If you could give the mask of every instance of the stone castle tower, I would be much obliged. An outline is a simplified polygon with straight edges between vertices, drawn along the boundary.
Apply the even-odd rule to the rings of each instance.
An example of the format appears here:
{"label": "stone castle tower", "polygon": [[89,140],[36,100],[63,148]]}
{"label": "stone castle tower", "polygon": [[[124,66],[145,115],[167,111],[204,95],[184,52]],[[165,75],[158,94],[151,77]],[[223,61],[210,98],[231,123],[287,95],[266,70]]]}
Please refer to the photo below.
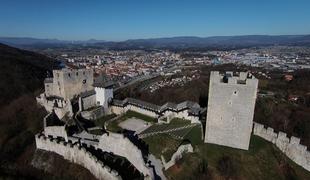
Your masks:
{"label": "stone castle tower", "polygon": [[71,99],[75,96],[79,95],[80,93],[90,91],[94,89],[92,85],[93,85],[94,80],[93,75],[93,70],[91,69],[71,69],[63,68],[65,69],[57,70],[53,70],[53,78],[49,78],[45,79],[45,92],[46,96],[51,96],[60,97],[64,99]]}
{"label": "stone castle tower", "polygon": [[240,149],[248,150],[252,130],[254,111],[256,99],[258,80],[249,73],[245,72],[236,73],[230,72],[226,72],[225,74],[221,74],[217,71],[212,71],[210,77],[208,106],[206,127],[205,140],[206,143],[210,143],[222,145]]}

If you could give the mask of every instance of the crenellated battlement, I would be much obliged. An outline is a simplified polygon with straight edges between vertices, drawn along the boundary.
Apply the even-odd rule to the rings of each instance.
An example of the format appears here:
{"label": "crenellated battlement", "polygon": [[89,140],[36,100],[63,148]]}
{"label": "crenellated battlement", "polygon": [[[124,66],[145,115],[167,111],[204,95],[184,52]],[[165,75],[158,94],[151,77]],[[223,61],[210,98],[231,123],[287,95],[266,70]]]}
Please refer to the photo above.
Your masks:
{"label": "crenellated battlement", "polygon": [[152,178],[154,177],[152,169],[146,165],[146,163],[144,160],[142,151],[125,136],[123,135],[125,134],[120,134],[109,132],[109,134],[104,134],[100,137],[98,147],[100,149],[107,152],[111,152],[117,155],[125,157],[145,176],[151,177]]}
{"label": "crenellated battlement", "polygon": [[288,138],[286,133],[282,132],[276,133],[273,128],[267,127],[269,128],[265,128],[264,125],[257,123],[254,122],[254,132],[253,130],[254,135],[255,135],[259,136],[268,141],[274,144],[285,154],[293,161],[297,164],[301,166],[305,169],[309,171],[310,171],[310,151],[308,151],[306,146],[300,144],[300,138],[299,138],[292,136]]}
{"label": "crenellated battlement", "polygon": [[223,73],[223,74],[218,71],[213,71],[211,72],[210,81],[211,81],[215,83],[227,84],[232,85],[236,85],[251,86],[256,87],[254,86],[258,83],[258,79],[256,79],[251,73],[247,72],[235,72],[235,73],[230,71]]}
{"label": "crenellated battlement", "polygon": [[94,156],[83,147],[78,144],[69,142],[62,141],[62,140],[44,136],[43,134],[37,134],[35,137],[36,145],[38,149],[42,149],[47,151],[51,151],[56,153],[62,156],[66,159],[70,161],[78,164],[81,165],[90,171],[96,178],[101,179],[122,179],[118,172],[115,170],[106,165],[101,161],[97,159],[98,158]]}

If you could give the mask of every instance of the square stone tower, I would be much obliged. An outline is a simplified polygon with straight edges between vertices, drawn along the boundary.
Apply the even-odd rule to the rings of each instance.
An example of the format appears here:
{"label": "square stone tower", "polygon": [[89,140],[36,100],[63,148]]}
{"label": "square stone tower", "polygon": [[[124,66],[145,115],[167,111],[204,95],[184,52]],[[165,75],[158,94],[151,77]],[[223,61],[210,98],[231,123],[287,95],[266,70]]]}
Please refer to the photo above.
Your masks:
{"label": "square stone tower", "polygon": [[242,72],[238,73],[228,72],[221,74],[217,71],[213,71],[210,76],[208,105],[206,126],[205,142],[241,149],[248,150],[251,135],[257,90],[258,80],[248,72]]}
{"label": "square stone tower", "polygon": [[63,68],[65,69],[57,70],[53,70],[53,78],[49,78],[45,80],[45,93],[47,97],[50,96],[60,97],[64,99],[71,99],[75,96],[79,95],[81,93],[93,90],[94,89],[92,85],[94,81],[93,76],[93,70],[91,69],[71,69]]}

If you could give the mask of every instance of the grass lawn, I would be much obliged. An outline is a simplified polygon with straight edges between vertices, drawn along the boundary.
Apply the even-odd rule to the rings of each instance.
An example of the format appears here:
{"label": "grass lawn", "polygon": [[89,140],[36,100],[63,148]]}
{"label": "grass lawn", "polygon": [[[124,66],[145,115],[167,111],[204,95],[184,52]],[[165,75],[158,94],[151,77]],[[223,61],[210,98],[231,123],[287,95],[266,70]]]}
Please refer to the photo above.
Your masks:
{"label": "grass lawn", "polygon": [[97,135],[101,135],[105,132],[101,129],[93,129],[95,130],[90,130],[89,133],[92,134]]}
{"label": "grass lawn", "polygon": [[189,140],[193,146],[194,145],[195,145],[203,143],[202,133],[202,129],[200,125],[198,126],[194,126],[191,130],[191,131],[183,138]]}
{"label": "grass lawn", "polygon": [[186,125],[190,125],[192,123],[188,120],[185,120],[177,118],[175,118],[171,120],[170,123],[166,124],[155,124],[150,127],[141,133],[144,134],[156,132],[165,131],[186,126]]}
{"label": "grass lawn", "polygon": [[138,119],[139,119],[149,122],[153,122],[153,123],[157,122],[157,119],[143,114],[133,111],[127,111],[124,115],[124,117],[128,118],[135,117]]}
{"label": "grass lawn", "polygon": [[116,117],[116,114],[108,114],[110,115],[106,115],[100,118],[95,120],[95,125],[101,127],[103,127],[105,122],[108,120],[112,119],[112,118]]}
{"label": "grass lawn", "polygon": [[[178,164],[168,169],[165,173],[168,179],[176,179],[180,180],[185,179],[202,179],[209,175],[215,179],[225,179],[224,177],[218,168],[219,160],[223,158],[224,156],[229,157],[232,163],[233,173],[229,178],[232,179],[253,179],[257,180],[274,179],[310,179],[310,173],[300,167],[291,161],[272,144],[256,136],[252,136],[249,151],[240,150],[212,144],[199,144],[195,146],[195,152],[191,154],[186,154]],[[208,163],[208,171],[203,171],[201,167],[202,163]]]}
{"label": "grass lawn", "polygon": [[154,155],[156,157],[160,159],[161,155],[163,155],[164,156],[166,160],[170,160],[170,159],[172,155],[177,149],[181,143],[182,141],[171,138],[171,137],[164,134],[159,134],[159,135],[148,137],[143,139],[143,141],[147,143],[149,146],[150,153]]}
{"label": "grass lawn", "polygon": [[186,120],[178,118],[173,118],[170,122],[169,124],[172,125],[181,125],[179,126],[183,125],[187,125],[191,124],[190,120]]}
{"label": "grass lawn", "polygon": [[107,127],[108,130],[113,132],[117,132],[122,130],[122,128],[118,126],[118,124],[130,118],[135,117],[135,118],[143,120],[147,122],[153,122],[153,123],[157,121],[157,119],[155,118],[150,117],[146,115],[141,114],[137,112],[131,111],[127,111],[126,113],[121,116],[121,117],[114,121],[109,123]]}
{"label": "grass lawn", "polygon": [[160,134],[144,138],[143,141],[145,141],[149,146],[150,152],[158,158],[162,155],[163,155],[166,161],[170,160],[171,157],[185,139],[190,141],[194,145],[200,144],[203,142],[201,136],[201,127],[199,126],[193,126],[190,131],[186,134],[184,139],[176,139],[171,136],[167,134]]}

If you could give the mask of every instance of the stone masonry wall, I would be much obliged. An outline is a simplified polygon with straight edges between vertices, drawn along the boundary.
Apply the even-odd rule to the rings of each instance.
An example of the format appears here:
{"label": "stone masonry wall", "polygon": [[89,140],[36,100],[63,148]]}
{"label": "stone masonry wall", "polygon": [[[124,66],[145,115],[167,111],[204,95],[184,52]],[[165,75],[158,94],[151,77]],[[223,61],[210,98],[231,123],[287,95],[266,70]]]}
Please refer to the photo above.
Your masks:
{"label": "stone masonry wall", "polygon": [[165,170],[169,169],[170,167],[174,165],[179,158],[182,158],[182,155],[187,152],[193,152],[193,148],[191,144],[185,144],[187,145],[183,145],[179,146],[178,150],[172,155],[171,159],[167,162],[166,161],[162,155],[161,158],[161,159],[163,163]]}
{"label": "stone masonry wall", "polygon": [[146,163],[144,161],[143,156],[141,150],[132,143],[129,139],[125,137],[121,134],[113,133],[109,132],[109,135],[105,134],[100,137],[98,146],[97,148],[101,149],[104,151],[108,152],[112,152],[117,155],[125,157],[142,173],[147,177],[154,179],[153,171],[151,168],[147,167]]}
{"label": "stone masonry wall", "polygon": [[44,127],[44,134],[47,136],[52,136],[53,138],[62,137],[66,140],[64,141],[68,141],[68,138],[67,133],[65,129],[65,126],[47,126],[49,127]]}
{"label": "stone masonry wall", "polygon": [[95,177],[101,180],[116,180],[121,179],[121,178],[115,170],[113,170],[109,167],[104,165],[103,163],[90,153],[86,151],[86,149],[76,144],[74,145],[71,143],[57,140],[52,138],[48,138],[43,135],[38,135],[38,133],[35,137],[36,143],[37,148],[40,149],[48,151],[54,152],[62,156],[66,159],[74,163],[76,163],[84,167],[90,171]]}
{"label": "stone masonry wall", "polygon": [[111,111],[116,114],[119,115],[125,113],[130,110],[133,111],[155,118],[158,118],[158,116],[155,112],[135,106],[131,105],[128,105],[124,107],[121,107],[112,105],[111,107]]}
{"label": "stone masonry wall", "polygon": [[[124,107],[114,106],[112,104],[111,109],[111,111],[116,114],[119,115],[125,113],[130,110],[133,111],[155,118],[158,118],[159,116],[158,114],[152,111],[139,107],[132,105],[128,105]],[[177,118],[189,120],[192,122],[190,123],[200,123],[199,118],[200,117],[194,116],[189,116],[188,110],[182,110],[184,111],[177,112],[169,111],[165,111],[163,115],[164,119],[166,117],[170,119],[175,118]]]}
{"label": "stone masonry wall", "polygon": [[93,85],[93,70],[91,69],[62,69],[60,70],[53,70],[53,91],[52,95],[60,97],[62,97],[65,99],[71,99],[75,96],[78,95],[83,92],[89,91],[94,89],[92,85]]}
{"label": "stone masonry wall", "polygon": [[310,151],[307,151],[307,147],[303,145],[300,144],[300,139],[293,136],[290,138],[287,137],[286,133],[281,132],[277,133],[275,133],[273,129],[269,127],[265,129],[264,125],[257,123],[254,122],[254,132],[253,130],[254,135],[255,135],[259,136],[268,141],[274,144],[285,154],[293,161],[297,164],[301,166],[305,169],[309,171],[310,171]]}

